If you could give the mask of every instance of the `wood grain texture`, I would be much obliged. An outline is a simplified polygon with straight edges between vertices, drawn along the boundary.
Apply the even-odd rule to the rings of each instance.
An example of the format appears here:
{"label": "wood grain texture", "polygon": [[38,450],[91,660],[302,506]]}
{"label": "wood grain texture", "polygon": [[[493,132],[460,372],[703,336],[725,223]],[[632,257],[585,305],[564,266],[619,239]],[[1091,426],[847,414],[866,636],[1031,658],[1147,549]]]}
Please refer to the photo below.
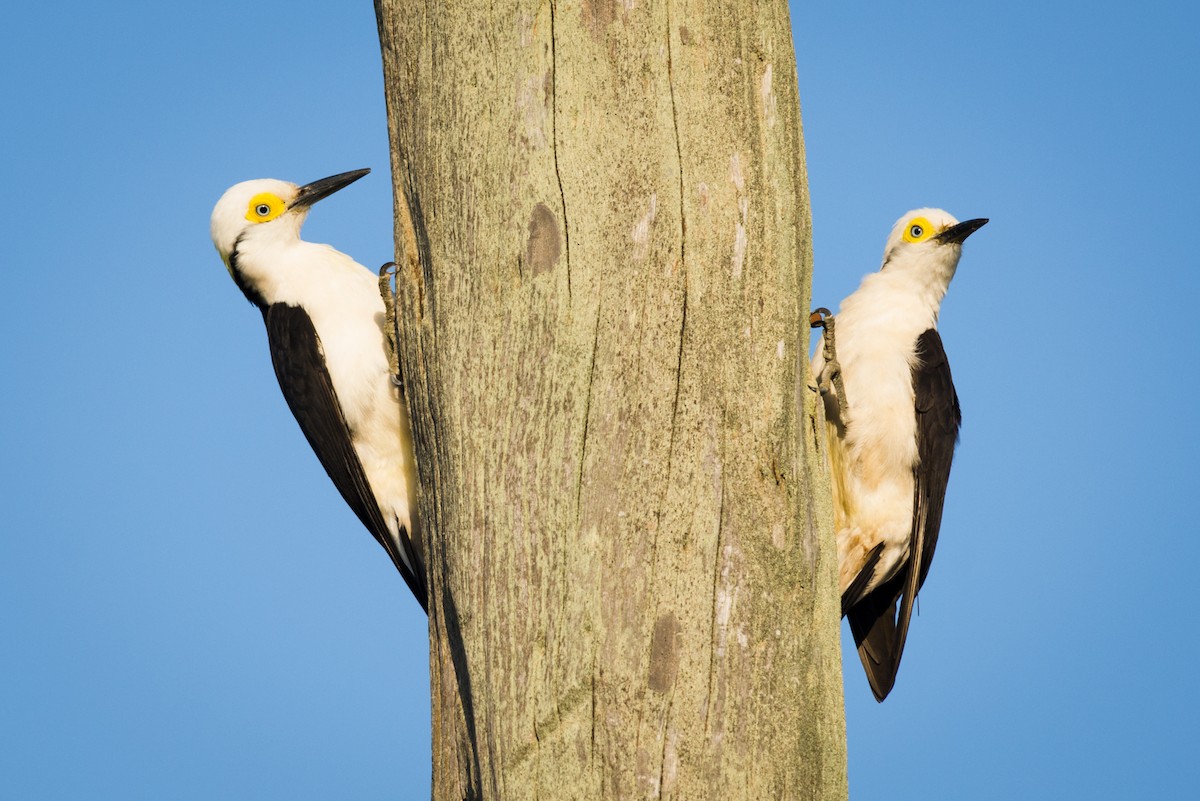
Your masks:
{"label": "wood grain texture", "polygon": [[396,191],[401,361],[412,407],[428,545],[435,799],[632,798],[727,799],[846,797],[836,570],[827,479],[820,466],[816,401],[807,375],[810,248],[808,204],[792,41],[786,3],[596,2],[445,4],[379,0],[378,7]]}

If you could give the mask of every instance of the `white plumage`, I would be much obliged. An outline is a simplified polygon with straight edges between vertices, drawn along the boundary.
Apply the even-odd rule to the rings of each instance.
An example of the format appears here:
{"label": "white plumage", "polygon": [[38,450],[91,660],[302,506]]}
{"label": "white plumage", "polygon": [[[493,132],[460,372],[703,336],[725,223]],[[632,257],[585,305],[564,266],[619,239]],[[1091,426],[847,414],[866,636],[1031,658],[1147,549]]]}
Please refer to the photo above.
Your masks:
{"label": "white plumage", "polygon": [[[918,342],[928,333],[935,340],[939,308],[960,260],[962,240],[987,220],[973,220],[962,224],[943,210],[925,208],[909,212],[896,223],[888,239],[881,270],[866,276],[857,290],[844,300],[835,318],[836,365],[827,363],[823,341],[818,347],[811,366],[823,392],[828,428],[828,453],[832,482],[843,612],[898,576],[907,565],[914,539],[926,534],[915,521],[914,503],[921,467],[915,376],[923,367],[918,356]],[[944,450],[946,475],[957,429],[956,416],[949,441],[933,443]],[[846,396],[840,402],[830,378],[839,368]],[[957,399],[951,397],[941,402],[957,416]],[[885,607],[901,591],[889,586]],[[953,397],[947,366],[944,379]],[[936,517],[940,519],[941,498],[939,494]],[[930,552],[938,521],[934,519]]]}
{"label": "white plumage", "polygon": [[[301,187],[288,182],[266,179],[243,182],[229,188],[215,206],[211,223],[212,239],[235,281],[250,300],[262,310],[267,323],[273,359],[286,399],[327,472],[369,529],[381,528],[370,504],[377,505],[385,531],[371,531],[394,559],[424,606],[425,599],[419,592],[421,571],[415,555],[419,548],[419,527],[415,512],[416,473],[407,410],[389,371],[383,307],[377,275],[330,246],[303,241],[299,234],[311,204],[367,173],[358,170]],[[354,465],[336,442],[338,431],[349,438],[370,492],[355,490]],[[292,353],[305,338],[292,336],[293,329],[310,324],[318,341],[315,353]],[[327,393],[311,391],[322,386],[324,369],[337,404],[330,404]]]}

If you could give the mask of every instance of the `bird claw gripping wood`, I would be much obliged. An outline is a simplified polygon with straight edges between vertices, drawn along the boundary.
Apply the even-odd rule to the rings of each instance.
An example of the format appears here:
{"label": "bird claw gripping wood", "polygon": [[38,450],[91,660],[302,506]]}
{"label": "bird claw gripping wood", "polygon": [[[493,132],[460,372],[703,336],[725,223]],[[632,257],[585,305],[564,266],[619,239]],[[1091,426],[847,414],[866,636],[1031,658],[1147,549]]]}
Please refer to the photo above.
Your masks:
{"label": "bird claw gripping wood", "polygon": [[825,365],[821,375],[817,377],[818,387],[828,387],[831,381],[837,396],[842,426],[847,420],[847,401],[842,376],[841,366],[837,359],[835,335],[835,317],[827,308],[819,307],[810,313],[810,328],[823,328],[823,336]]}
{"label": "bird claw gripping wood", "polygon": [[379,290],[384,304],[385,314],[384,330],[386,347],[388,352],[389,373],[393,384],[398,387],[402,387],[398,356],[398,330],[395,306],[396,296],[393,287],[393,281],[398,271],[398,267],[395,262],[388,262],[379,269]]}

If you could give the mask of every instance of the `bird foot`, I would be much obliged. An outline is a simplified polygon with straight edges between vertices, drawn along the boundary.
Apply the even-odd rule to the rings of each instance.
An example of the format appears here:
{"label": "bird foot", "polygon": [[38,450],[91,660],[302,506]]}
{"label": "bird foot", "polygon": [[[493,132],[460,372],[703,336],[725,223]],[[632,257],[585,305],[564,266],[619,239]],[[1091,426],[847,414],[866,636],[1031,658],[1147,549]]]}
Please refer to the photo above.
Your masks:
{"label": "bird foot", "polygon": [[831,393],[836,393],[836,383],[841,377],[841,366],[837,361],[826,357],[824,365],[817,379],[817,388],[822,396],[827,396]]}
{"label": "bird foot", "polygon": [[836,395],[839,414],[839,422],[844,425],[847,418],[847,402],[842,377],[842,370],[837,358],[835,332],[835,318],[828,308],[820,307],[810,313],[810,328],[823,328],[824,348],[824,365],[817,379],[818,389],[823,398],[832,393]]}
{"label": "bird foot", "polygon": [[393,386],[402,388],[403,384],[400,376],[398,346],[398,329],[395,311],[396,297],[394,286],[394,281],[398,268],[395,262],[387,262],[381,266],[378,272],[379,278],[379,290],[384,306],[384,324],[383,328],[389,364],[389,372]]}

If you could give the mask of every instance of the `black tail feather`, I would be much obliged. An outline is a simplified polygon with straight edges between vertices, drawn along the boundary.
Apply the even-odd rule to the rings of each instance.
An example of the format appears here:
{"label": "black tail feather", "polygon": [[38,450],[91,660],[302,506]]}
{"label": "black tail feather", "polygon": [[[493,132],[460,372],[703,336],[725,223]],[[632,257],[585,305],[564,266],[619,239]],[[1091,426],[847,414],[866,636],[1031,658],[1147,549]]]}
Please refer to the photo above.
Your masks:
{"label": "black tail feather", "polygon": [[850,608],[846,614],[860,658],[873,693],[878,701],[882,702],[893,688],[898,671],[903,650],[903,643],[899,641],[896,622],[897,610],[896,595],[891,595],[892,601],[885,605],[875,593]]}

